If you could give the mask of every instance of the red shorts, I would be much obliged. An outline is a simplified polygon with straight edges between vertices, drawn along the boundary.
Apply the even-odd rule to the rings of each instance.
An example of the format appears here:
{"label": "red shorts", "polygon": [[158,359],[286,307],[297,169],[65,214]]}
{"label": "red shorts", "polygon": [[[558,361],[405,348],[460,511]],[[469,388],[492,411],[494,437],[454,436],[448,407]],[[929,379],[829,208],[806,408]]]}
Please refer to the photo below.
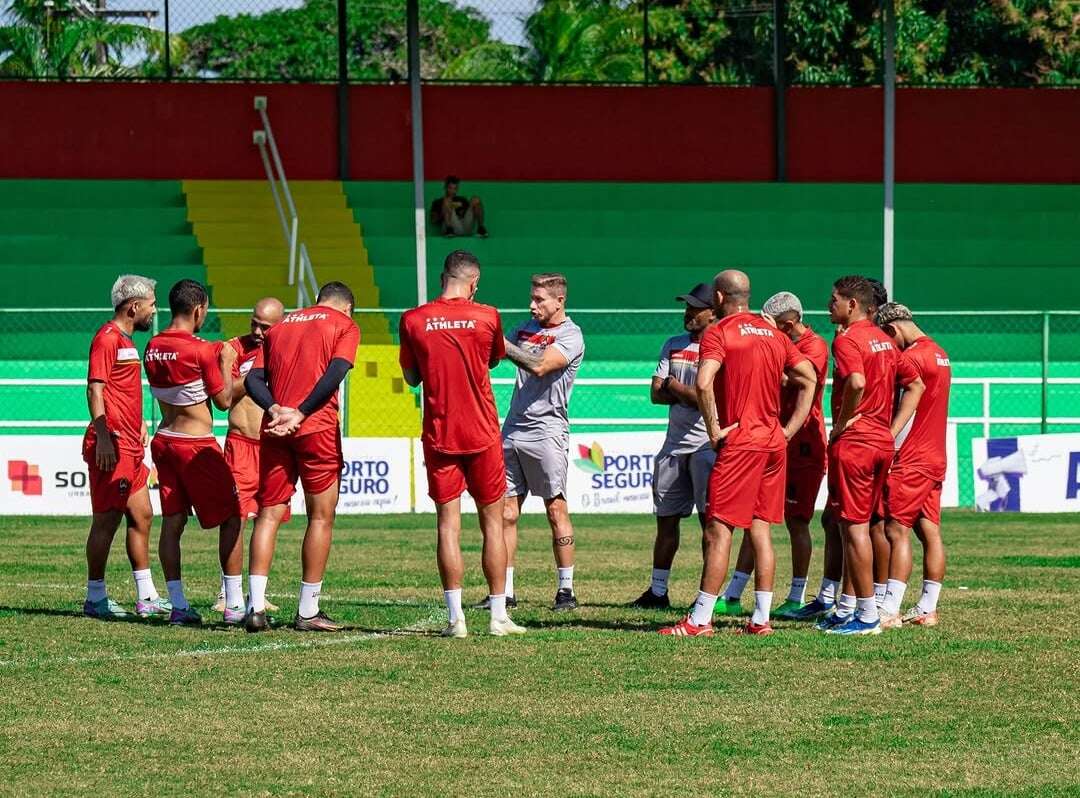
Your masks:
{"label": "red shorts", "polygon": [[486,505],[501,501],[506,492],[506,478],[502,444],[502,440],[496,440],[490,447],[479,452],[468,454],[450,454],[439,452],[424,443],[424,458],[428,481],[428,494],[436,504],[445,504],[458,498],[467,489],[478,505]]}
{"label": "red shorts", "polygon": [[823,469],[813,468],[792,469],[789,464],[786,481],[785,518],[800,520],[808,522],[813,518],[815,505],[820,486],[825,474]]}
{"label": "red shorts", "polygon": [[83,437],[83,458],[88,466],[89,483],[92,509],[92,513],[103,513],[113,511],[125,511],[130,497],[146,487],[149,471],[144,462],[144,453],[140,450],[126,450],[119,447],[114,440],[117,457],[116,466],[110,471],[101,471],[96,464],[96,437],[89,434]]}
{"label": "red shorts", "polygon": [[828,470],[829,488],[829,508],[836,519],[855,524],[868,523],[879,508],[890,465],[894,456],[893,447],[881,448],[876,444],[841,437],[830,446]]}
{"label": "red shorts", "polygon": [[[242,518],[254,518],[258,512],[258,505],[256,498],[260,477],[259,470],[261,441],[236,432],[228,432],[224,449],[224,457],[233,475],[237,487]],[[283,521],[289,521],[290,513],[287,508]]]}
{"label": "red shorts", "polygon": [[343,463],[343,457],[340,429],[335,425],[309,433],[281,437],[266,435],[262,437],[259,464],[259,484],[256,493],[256,500],[259,507],[273,506],[288,503],[295,491],[296,480],[300,479],[303,489],[306,493],[319,494],[334,486],[339,481]]}
{"label": "red shorts", "polygon": [[766,451],[731,449],[724,447],[719,450],[709,481],[708,504],[708,518],[720,521],[733,529],[737,527],[748,528],[754,519],[780,524],[784,520],[786,464],[786,450]]}
{"label": "red shorts", "polygon": [[235,482],[217,440],[212,435],[202,436],[178,435],[159,429],[151,443],[151,455],[157,469],[162,515],[190,514],[193,506],[200,525],[204,529],[219,526],[228,519],[240,515],[240,505]]}
{"label": "red shorts", "polygon": [[890,472],[885,491],[885,517],[898,522],[907,528],[913,528],[919,518],[923,518],[936,525],[940,525],[940,509],[942,482],[928,477],[914,470],[897,467]]}

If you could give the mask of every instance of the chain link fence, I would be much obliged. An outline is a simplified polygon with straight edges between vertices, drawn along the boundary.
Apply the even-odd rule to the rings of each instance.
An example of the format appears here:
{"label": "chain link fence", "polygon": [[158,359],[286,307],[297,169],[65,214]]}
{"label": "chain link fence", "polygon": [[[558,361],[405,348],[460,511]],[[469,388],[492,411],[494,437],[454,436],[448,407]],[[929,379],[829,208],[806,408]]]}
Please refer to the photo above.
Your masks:
{"label": "chain link fence", "polygon": [[[779,74],[785,84],[880,85],[883,73],[881,3],[829,0],[418,0],[420,72],[425,81],[548,83],[774,85]],[[0,0],[0,73],[6,78],[336,81],[402,81],[408,79],[406,0]],[[1071,0],[1036,0],[1024,3],[943,3],[919,0],[897,4],[897,79],[903,85],[1080,85],[1080,19]]]}

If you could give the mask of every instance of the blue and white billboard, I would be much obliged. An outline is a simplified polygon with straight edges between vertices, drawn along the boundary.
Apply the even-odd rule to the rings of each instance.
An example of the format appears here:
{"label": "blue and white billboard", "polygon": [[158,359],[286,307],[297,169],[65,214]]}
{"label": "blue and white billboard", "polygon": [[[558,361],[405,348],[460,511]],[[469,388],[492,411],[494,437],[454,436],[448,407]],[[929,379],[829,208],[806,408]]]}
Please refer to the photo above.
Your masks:
{"label": "blue and white billboard", "polygon": [[976,510],[992,512],[1049,512],[1080,511],[1080,433],[1018,436],[1002,438],[977,438],[972,440],[972,447]]}

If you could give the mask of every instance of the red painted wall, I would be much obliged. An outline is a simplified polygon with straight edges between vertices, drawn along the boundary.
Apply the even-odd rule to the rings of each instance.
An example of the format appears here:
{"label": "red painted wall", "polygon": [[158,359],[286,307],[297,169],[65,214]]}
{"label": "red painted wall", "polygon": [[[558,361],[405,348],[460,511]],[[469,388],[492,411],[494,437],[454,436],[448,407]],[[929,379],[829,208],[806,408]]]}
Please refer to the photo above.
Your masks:
{"label": "red painted wall", "polygon": [[[573,180],[768,180],[773,178],[772,92],[769,88],[665,87],[634,88],[433,86],[424,88],[425,167],[429,179],[454,171],[472,179]],[[291,179],[329,179],[337,176],[335,87],[326,85],[29,83],[0,83],[0,177],[137,178],[259,178],[263,171],[249,134],[259,123],[251,104],[256,93],[268,96],[272,120]],[[897,99],[897,178],[901,181],[968,182],[1080,182],[1080,92],[1068,90],[949,90],[903,89]],[[797,181],[875,181],[881,179],[881,94],[879,89],[795,88],[788,93],[788,174]],[[350,91],[350,165],[353,179],[408,179],[411,175],[409,94],[406,86],[353,86]]]}

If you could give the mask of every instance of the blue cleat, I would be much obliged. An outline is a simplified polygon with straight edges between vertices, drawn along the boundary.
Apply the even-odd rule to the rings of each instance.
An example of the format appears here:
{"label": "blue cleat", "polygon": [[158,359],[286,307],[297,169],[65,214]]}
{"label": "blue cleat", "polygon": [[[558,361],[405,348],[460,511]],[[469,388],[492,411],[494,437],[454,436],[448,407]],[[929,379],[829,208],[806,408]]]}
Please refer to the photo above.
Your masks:
{"label": "blue cleat", "polygon": [[867,622],[859,619],[856,613],[847,619],[844,623],[837,625],[825,630],[827,634],[848,635],[874,635],[881,634],[882,630],[880,621],[877,617],[871,622]]}
{"label": "blue cleat", "polygon": [[821,617],[815,625],[815,628],[820,631],[828,631],[844,624],[849,620],[854,617],[854,613],[839,614],[834,606],[834,608]]}
{"label": "blue cleat", "polygon": [[129,613],[122,606],[110,599],[106,598],[96,602],[85,601],[83,607],[83,612],[86,617],[108,621],[125,620],[131,617]]}
{"label": "blue cleat", "polygon": [[783,617],[788,620],[801,621],[809,621],[817,619],[832,612],[836,603],[826,603],[817,598],[812,601],[804,605],[800,608],[787,613]]}

